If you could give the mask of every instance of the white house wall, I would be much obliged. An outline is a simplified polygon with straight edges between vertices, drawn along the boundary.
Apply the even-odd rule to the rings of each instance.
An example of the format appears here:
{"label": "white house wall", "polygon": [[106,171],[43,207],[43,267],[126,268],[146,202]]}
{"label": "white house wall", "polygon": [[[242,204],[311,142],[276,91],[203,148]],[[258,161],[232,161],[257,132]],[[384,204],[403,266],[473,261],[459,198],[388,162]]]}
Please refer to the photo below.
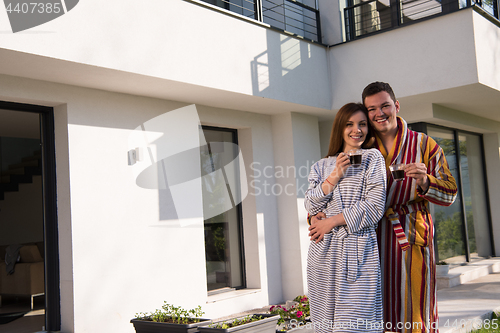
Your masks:
{"label": "white house wall", "polygon": [[[329,91],[328,74],[324,69],[326,65],[326,48],[301,40],[268,28],[263,24],[249,22],[193,2],[181,0],[153,0],[143,4],[132,0],[107,1],[89,0],[81,3],[65,15],[29,31],[15,34],[5,34],[0,41],[0,55],[11,56],[11,51],[27,58],[22,65],[17,61],[0,64],[0,73],[103,89],[166,98],[170,93],[164,89],[166,82],[184,83],[189,92],[203,86],[204,98],[210,99],[210,91],[223,91],[246,96],[257,96],[320,108],[329,108]],[[0,15],[0,30],[10,30],[6,13],[2,11]],[[121,80],[115,80],[109,70],[121,71]],[[197,98],[181,91],[184,102]],[[130,79],[122,80],[127,72]],[[240,109],[245,110],[246,105],[239,105]]]}
{"label": "white house wall", "polygon": [[341,2],[343,1],[319,0],[318,5],[321,17],[322,40],[324,44],[329,45],[339,44],[344,41],[343,34],[343,27],[344,23],[343,10],[344,6]]}
{"label": "white house wall", "polygon": [[363,88],[369,83],[375,81],[389,82],[395,90],[398,98],[417,95],[478,82],[475,52],[474,33],[472,26],[472,10],[457,12],[424,22],[402,27],[397,29],[330,48],[329,54],[332,85],[333,109],[338,109],[347,102],[360,101]]}
{"label": "white house wall", "polygon": [[500,92],[500,64],[498,60],[500,56],[500,30],[498,26],[487,20],[478,13],[473,11],[473,25],[475,33],[475,43],[477,63],[478,78],[479,82],[488,86]]}
{"label": "white house wall", "polygon": [[308,187],[308,177],[311,166],[320,158],[319,150],[318,117],[292,112],[272,116],[272,125],[274,156],[274,168],[268,168],[266,174],[269,179],[276,179],[272,187],[268,187],[269,195],[277,197],[278,220],[280,228],[279,233],[280,241],[283,294],[284,300],[293,300],[297,295],[307,294],[306,266],[307,262],[307,253],[309,245],[308,226],[306,222],[307,214],[304,205],[304,194]]}
{"label": "white house wall", "polygon": [[[320,142],[318,122],[318,118],[314,116],[297,113],[292,113],[293,142],[294,154],[295,183],[297,187],[297,211],[296,215],[298,219],[295,227],[297,230],[297,239],[292,245],[292,249],[298,252],[296,256],[287,258],[288,262],[293,260],[298,263],[299,255],[302,264],[297,275],[301,275],[305,286],[304,288],[307,292],[307,276],[306,272],[307,266],[307,255],[310,243],[308,224],[304,222],[307,220],[307,212],[304,205],[305,193],[309,185],[308,178],[312,165],[321,158],[320,151]],[[292,285],[298,285],[297,282]]]}
{"label": "white house wall", "polygon": [[[134,129],[153,118],[187,105],[178,102],[134,96],[8,76],[0,76],[0,91],[11,101],[37,100],[42,104],[55,106],[56,161],[58,180],[58,212],[60,244],[62,332],[134,332],[129,320],[138,312],[154,310],[162,305],[164,300],[190,308],[201,304],[207,317],[214,318],[232,313],[283,301],[277,201],[275,195],[256,194],[259,185],[251,188],[248,197],[243,201],[246,269],[248,278],[248,290],[219,296],[207,296],[203,228],[201,215],[184,226],[180,220],[161,220],[161,192],[157,189],[147,189],[138,187],[127,158],[128,140]],[[268,165],[274,170],[273,141],[270,116],[201,106],[197,106],[201,124],[239,129],[239,145],[245,159],[248,180],[274,181],[273,176],[266,180],[261,170]],[[194,210],[201,206],[201,202],[192,201]],[[179,143],[194,138],[178,137]],[[259,167],[249,165],[256,161],[261,162]]]}

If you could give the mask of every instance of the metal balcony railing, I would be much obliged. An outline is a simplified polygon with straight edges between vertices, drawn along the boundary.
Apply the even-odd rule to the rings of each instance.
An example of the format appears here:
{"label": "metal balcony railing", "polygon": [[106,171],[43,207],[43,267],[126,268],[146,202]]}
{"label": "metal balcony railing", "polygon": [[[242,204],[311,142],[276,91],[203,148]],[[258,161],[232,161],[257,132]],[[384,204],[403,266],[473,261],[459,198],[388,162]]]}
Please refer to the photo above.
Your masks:
{"label": "metal balcony railing", "polygon": [[202,0],[202,1],[227,10],[268,24],[273,27],[293,34],[313,41],[321,43],[321,33],[319,12],[317,8],[316,0]]}
{"label": "metal balcony railing", "polygon": [[387,29],[406,24],[428,17],[438,15],[444,13],[449,13],[466,7],[479,6],[486,12],[497,19],[499,19],[499,0],[369,0],[365,1],[355,0],[347,0],[348,5],[344,10],[344,15],[346,36],[346,40],[349,41],[374,32]]}

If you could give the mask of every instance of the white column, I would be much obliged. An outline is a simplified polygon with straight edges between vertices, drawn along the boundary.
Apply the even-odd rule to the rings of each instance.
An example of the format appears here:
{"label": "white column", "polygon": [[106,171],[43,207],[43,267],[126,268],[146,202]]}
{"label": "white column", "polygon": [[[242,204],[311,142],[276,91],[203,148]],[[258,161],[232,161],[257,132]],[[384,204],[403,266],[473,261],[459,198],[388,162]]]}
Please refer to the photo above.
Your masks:
{"label": "white column", "polygon": [[296,296],[307,293],[306,266],[307,251],[309,244],[306,218],[307,214],[304,208],[304,194],[307,187],[307,178],[311,165],[320,158],[318,122],[317,117],[296,113],[287,113],[278,115],[272,117],[273,141],[276,189],[274,193],[277,197],[278,207],[278,220],[280,232],[280,246],[283,292],[285,300],[291,300]]}

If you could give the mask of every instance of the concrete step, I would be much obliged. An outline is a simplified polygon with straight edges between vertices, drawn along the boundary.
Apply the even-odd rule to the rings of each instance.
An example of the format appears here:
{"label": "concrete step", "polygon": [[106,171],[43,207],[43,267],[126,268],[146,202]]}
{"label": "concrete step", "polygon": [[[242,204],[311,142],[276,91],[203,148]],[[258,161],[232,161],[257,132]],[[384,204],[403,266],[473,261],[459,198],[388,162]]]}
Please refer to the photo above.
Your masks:
{"label": "concrete step", "polygon": [[37,152],[35,153],[31,156],[26,157],[22,158],[22,160],[20,161],[24,162],[36,160],[41,160],[41,152]]}
{"label": "concrete step", "polygon": [[466,265],[451,265],[448,274],[444,275],[437,275],[437,289],[451,288],[487,275],[500,272],[500,259],[492,258],[469,263]]}
{"label": "concrete step", "polygon": [[492,312],[500,312],[500,273],[493,273],[486,275],[452,288],[445,288],[437,291],[439,322],[439,333],[467,333],[487,322],[491,317]]}

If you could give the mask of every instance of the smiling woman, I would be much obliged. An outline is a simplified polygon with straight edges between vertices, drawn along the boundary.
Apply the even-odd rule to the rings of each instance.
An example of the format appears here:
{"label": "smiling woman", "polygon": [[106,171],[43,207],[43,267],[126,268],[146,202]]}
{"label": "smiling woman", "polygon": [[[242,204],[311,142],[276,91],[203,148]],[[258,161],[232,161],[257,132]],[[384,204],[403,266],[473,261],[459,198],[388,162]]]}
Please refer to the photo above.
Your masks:
{"label": "smiling woman", "polygon": [[[310,215],[317,215],[312,220],[309,230],[311,239],[307,264],[307,276],[311,319],[317,332],[382,332],[383,328],[378,326],[382,319],[382,308],[380,266],[375,229],[384,212],[386,191],[386,179],[385,164],[381,153],[375,149],[360,149],[362,159],[358,167],[351,164],[346,152],[352,149],[358,149],[370,144],[370,133],[366,110],[362,104],[349,103],[343,106],[337,114],[333,125],[328,156],[314,164],[309,175],[309,187],[305,196],[305,207]],[[358,318],[371,318],[361,323]]]}
{"label": "smiling woman", "polygon": [[356,111],[349,119],[345,127],[343,135],[344,145],[344,152],[354,149],[361,148],[365,140],[368,133],[368,124],[366,115],[361,111]]}

